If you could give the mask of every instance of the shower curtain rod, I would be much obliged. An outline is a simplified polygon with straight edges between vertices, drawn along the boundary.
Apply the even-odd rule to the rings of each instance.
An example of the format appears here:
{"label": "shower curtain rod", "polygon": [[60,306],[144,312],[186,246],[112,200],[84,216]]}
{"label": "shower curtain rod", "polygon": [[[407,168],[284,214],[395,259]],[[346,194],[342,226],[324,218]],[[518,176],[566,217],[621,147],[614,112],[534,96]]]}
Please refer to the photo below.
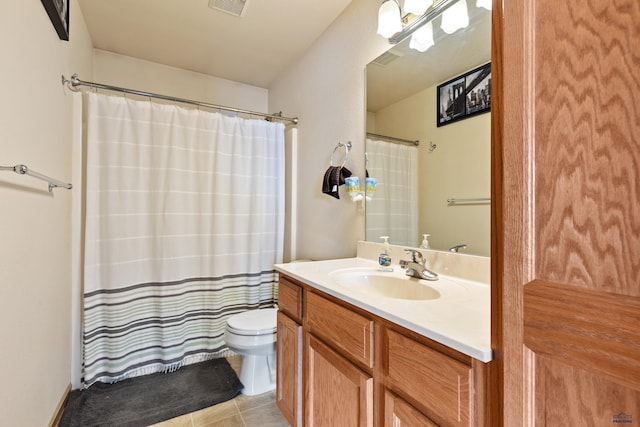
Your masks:
{"label": "shower curtain rod", "polygon": [[203,102],[187,99],[147,92],[109,85],[93,82],[84,81],[79,79],[77,74],[73,74],[70,79],[66,79],[62,74],[62,85],[66,84],[71,91],[78,92],[80,91],[74,88],[78,86],[83,86],[120,92],[147,97],[199,106],[215,109],[240,113],[255,116],[263,117],[270,121],[275,120],[288,121],[298,125],[299,120],[297,117],[291,118],[287,117],[283,117],[281,112],[272,114],[261,113],[257,112],[229,107]]}
{"label": "shower curtain rod", "polygon": [[411,144],[417,146],[419,146],[419,140],[411,140],[400,138],[367,132],[367,136],[371,136],[386,139],[390,141],[392,141]]}

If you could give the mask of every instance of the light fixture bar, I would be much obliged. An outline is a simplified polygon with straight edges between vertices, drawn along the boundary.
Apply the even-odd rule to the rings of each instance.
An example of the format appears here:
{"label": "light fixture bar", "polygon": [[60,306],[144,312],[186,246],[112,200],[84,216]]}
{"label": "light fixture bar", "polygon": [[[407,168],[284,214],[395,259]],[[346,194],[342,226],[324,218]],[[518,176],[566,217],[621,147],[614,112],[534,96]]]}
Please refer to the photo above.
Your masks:
{"label": "light fixture bar", "polygon": [[390,44],[397,44],[412,34],[418,29],[428,22],[434,19],[443,12],[457,2],[457,0],[442,0],[424,14],[418,17],[405,26],[403,30],[397,33],[388,39]]}

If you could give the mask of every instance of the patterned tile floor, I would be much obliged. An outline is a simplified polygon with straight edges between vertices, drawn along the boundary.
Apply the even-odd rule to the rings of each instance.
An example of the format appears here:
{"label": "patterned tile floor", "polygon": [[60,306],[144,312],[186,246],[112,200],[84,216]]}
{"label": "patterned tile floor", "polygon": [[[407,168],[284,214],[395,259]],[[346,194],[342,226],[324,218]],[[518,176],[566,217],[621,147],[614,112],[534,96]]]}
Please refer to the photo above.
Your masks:
{"label": "patterned tile floor", "polygon": [[[229,401],[153,425],[153,427],[287,427],[288,423],[277,408],[275,401],[275,391],[253,396],[246,396],[241,394]],[[238,372],[241,361],[240,355],[227,358],[232,367]]]}

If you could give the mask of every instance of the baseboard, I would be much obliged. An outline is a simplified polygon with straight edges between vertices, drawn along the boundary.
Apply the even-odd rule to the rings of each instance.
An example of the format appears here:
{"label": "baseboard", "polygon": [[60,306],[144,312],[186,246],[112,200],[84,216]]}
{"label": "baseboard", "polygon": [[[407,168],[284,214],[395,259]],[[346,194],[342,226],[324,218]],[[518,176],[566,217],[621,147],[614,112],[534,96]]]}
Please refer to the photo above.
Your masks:
{"label": "baseboard", "polygon": [[58,426],[69,398],[71,390],[71,383],[66,388],[58,404],[51,420],[48,427],[56,427]]}

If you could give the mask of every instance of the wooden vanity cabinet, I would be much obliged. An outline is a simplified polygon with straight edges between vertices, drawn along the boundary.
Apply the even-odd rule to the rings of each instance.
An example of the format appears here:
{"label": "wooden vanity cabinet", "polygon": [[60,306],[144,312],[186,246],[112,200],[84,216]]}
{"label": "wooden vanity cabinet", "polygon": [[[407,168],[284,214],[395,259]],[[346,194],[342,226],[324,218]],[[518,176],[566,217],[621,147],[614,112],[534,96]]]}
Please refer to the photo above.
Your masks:
{"label": "wooden vanity cabinet", "polygon": [[483,415],[485,405],[483,387],[486,375],[485,364],[370,313],[327,295],[294,279],[281,275],[278,321],[278,377],[277,404],[292,426],[350,426],[427,427],[442,426],[489,427]]}

